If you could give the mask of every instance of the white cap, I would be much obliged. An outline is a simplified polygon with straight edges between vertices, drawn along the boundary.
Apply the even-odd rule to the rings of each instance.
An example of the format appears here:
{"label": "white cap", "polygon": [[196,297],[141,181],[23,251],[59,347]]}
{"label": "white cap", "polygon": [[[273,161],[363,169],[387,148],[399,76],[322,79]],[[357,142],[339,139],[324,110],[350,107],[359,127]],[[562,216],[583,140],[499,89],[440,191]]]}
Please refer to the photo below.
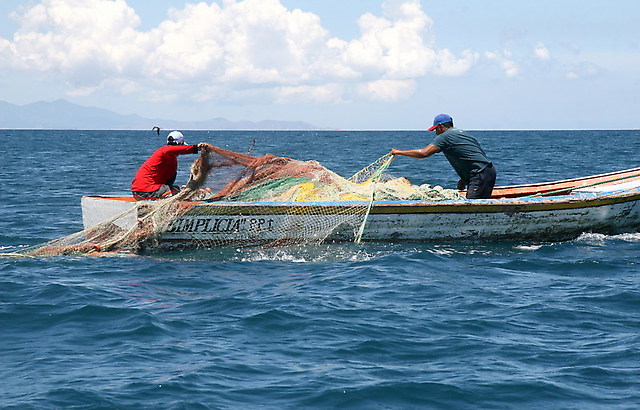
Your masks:
{"label": "white cap", "polygon": [[167,139],[167,143],[173,143],[176,145],[181,145],[185,144],[185,140],[183,135],[181,132],[177,131],[173,131],[168,135]]}

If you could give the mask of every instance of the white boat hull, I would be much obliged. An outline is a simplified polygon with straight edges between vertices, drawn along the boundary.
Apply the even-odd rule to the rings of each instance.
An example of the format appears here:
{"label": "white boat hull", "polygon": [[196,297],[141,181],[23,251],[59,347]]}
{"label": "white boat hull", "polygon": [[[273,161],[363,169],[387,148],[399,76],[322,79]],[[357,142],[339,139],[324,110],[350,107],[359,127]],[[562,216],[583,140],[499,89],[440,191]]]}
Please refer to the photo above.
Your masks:
{"label": "white boat hull", "polygon": [[[375,202],[367,219],[362,241],[440,241],[525,239],[558,240],[576,237],[584,232],[611,233],[634,231],[640,229],[640,190],[637,186],[620,188],[614,185],[605,190],[550,197],[537,197],[431,202],[407,201],[387,201]],[[326,241],[352,241],[363,219],[359,218],[340,224],[336,218],[347,205],[338,203],[234,203],[215,202],[197,204],[186,214],[175,220],[161,236],[163,247],[196,247],[206,243],[212,246],[250,242],[254,243],[287,240],[287,232],[293,233],[325,223],[333,228],[327,237]],[[89,227],[137,204],[104,196],[85,196],[82,201],[84,225]],[[118,222],[123,229],[134,225],[137,220],[135,215]]]}

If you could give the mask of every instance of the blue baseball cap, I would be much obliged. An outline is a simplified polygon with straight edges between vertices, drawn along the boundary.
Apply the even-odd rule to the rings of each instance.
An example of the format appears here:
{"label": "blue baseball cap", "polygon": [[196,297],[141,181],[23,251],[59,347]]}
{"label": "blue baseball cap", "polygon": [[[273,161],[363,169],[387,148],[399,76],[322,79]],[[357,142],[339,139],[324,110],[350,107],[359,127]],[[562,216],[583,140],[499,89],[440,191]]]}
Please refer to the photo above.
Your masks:
{"label": "blue baseball cap", "polygon": [[453,122],[453,121],[452,117],[446,114],[438,114],[434,119],[433,126],[429,128],[428,127],[428,131],[433,131],[438,125],[449,122]]}

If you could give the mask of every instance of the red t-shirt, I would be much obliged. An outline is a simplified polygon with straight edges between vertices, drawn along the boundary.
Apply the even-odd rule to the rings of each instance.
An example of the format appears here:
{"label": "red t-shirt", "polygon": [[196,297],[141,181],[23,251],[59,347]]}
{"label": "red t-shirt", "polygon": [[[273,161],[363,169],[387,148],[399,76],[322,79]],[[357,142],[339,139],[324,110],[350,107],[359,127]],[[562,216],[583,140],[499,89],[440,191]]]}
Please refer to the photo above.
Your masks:
{"label": "red t-shirt", "polygon": [[174,183],[177,174],[178,166],[178,155],[189,154],[198,152],[196,145],[169,145],[157,149],[143,164],[136,173],[131,185],[131,191],[142,192],[152,192],[157,190],[161,185]]}

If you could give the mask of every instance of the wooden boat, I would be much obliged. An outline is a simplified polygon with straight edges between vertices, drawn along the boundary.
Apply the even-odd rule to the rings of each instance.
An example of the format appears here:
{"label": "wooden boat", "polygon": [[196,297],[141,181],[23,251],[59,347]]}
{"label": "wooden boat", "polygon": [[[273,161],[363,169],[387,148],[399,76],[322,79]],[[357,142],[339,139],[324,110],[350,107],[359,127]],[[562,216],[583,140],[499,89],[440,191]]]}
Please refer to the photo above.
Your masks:
{"label": "wooden boat", "polygon": [[[362,236],[362,241],[433,241],[533,239],[538,240],[564,240],[574,238],[585,232],[609,234],[637,231],[640,227],[640,168],[592,176],[545,183],[496,187],[491,198],[479,200],[411,201],[373,201]],[[199,241],[230,244],[245,241],[248,237],[269,241],[283,239],[283,231],[279,228],[286,222],[290,225],[293,217],[296,226],[312,224],[320,218],[326,218],[345,212],[345,207],[353,206],[353,202],[200,202],[173,223],[162,235],[162,244],[168,246],[190,247]],[[86,229],[135,206],[135,200],[129,196],[88,195],[82,198],[83,221]],[[353,227],[344,226],[333,230],[325,240],[329,241],[348,241],[354,238]],[[122,228],[133,226],[137,217],[133,215],[127,220],[118,222]]]}

